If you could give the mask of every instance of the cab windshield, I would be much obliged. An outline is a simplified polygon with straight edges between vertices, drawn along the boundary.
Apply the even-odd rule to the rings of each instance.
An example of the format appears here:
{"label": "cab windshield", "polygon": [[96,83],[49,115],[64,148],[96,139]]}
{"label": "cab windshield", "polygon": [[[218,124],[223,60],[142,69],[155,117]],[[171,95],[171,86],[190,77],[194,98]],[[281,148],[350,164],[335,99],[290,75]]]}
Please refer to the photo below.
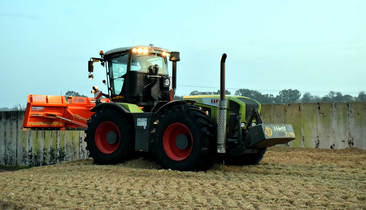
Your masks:
{"label": "cab windshield", "polygon": [[139,55],[133,54],[131,60],[131,65],[130,70],[132,71],[136,71],[146,73],[148,73],[148,70],[149,66],[158,65],[159,67],[159,69],[158,74],[162,74],[164,75],[168,74],[167,61],[168,60],[164,57],[163,57],[156,55]]}
{"label": "cab windshield", "polygon": [[[130,54],[126,53],[118,56],[115,56],[108,60],[108,66],[110,78],[111,87],[111,91],[113,95],[120,95],[124,83],[125,75],[128,69],[128,63],[129,55]],[[136,71],[144,73],[148,73],[149,66],[158,65],[159,69],[158,74],[163,75],[168,75],[167,58],[156,55],[138,55],[132,54],[131,57],[130,71]]]}

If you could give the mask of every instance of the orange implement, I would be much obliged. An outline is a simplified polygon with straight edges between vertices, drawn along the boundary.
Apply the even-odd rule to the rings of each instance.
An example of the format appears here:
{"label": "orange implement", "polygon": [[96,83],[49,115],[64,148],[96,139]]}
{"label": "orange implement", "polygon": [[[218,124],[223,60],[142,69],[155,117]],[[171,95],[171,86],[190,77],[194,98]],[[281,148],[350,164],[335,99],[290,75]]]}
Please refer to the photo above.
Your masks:
{"label": "orange implement", "polygon": [[77,128],[82,129],[87,127],[87,121],[91,116],[94,113],[90,111],[95,105],[95,98],[81,97],[69,97],[67,102],[64,96],[33,95],[32,95],[28,95],[27,100],[27,107],[25,113],[23,124],[23,128],[51,128],[58,129],[73,128]]}

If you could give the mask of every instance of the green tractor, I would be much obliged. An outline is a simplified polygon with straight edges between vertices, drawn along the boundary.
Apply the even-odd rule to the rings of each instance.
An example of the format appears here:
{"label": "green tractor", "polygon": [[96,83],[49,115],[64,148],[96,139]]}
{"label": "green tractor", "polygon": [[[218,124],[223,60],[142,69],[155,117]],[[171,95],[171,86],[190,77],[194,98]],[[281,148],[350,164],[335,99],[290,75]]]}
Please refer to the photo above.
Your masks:
{"label": "green tractor", "polygon": [[[221,74],[220,95],[200,96],[187,96],[180,100],[173,100],[176,87],[176,80],[177,63],[180,59],[179,52],[170,51],[150,45],[115,49],[104,53],[100,51],[100,58],[91,58],[88,64],[89,77],[93,78],[93,66],[95,62],[100,62],[106,69],[107,80],[103,81],[108,86],[108,93],[102,93],[95,87],[97,103],[91,111],[94,113],[87,123],[86,137],[87,149],[96,164],[116,164],[129,158],[136,152],[145,152],[153,154],[157,162],[164,168],[176,170],[208,170],[217,159],[223,160],[227,163],[241,165],[258,164],[269,146],[287,143],[295,138],[292,126],[287,124],[264,124],[259,116],[261,105],[256,101],[247,97],[235,96],[225,96],[225,67],[226,53],[221,57]],[[172,62],[172,78],[168,72],[168,60]],[[100,100],[102,95],[110,100]]]}

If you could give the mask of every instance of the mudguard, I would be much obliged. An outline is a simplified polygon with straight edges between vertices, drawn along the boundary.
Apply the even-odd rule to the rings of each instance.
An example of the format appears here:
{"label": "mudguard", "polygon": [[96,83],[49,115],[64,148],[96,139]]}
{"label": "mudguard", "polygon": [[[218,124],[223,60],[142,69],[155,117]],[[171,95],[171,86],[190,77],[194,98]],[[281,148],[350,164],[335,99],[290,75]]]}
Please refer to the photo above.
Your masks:
{"label": "mudguard", "polygon": [[190,103],[188,104],[193,104],[196,102],[192,100],[177,100],[175,101],[171,101],[167,103],[166,103],[163,105],[159,106],[156,108],[154,107],[152,112],[154,112],[154,114],[158,114],[165,110],[167,110],[171,108],[171,107],[176,105]]}

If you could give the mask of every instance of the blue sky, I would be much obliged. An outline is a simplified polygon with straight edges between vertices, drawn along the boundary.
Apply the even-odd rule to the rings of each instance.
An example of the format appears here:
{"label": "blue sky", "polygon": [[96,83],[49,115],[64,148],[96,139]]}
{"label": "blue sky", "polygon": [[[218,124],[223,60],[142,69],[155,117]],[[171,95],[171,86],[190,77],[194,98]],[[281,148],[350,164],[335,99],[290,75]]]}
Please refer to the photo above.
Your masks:
{"label": "blue sky", "polygon": [[219,58],[224,51],[228,54],[227,65],[227,87],[232,93],[239,88],[255,89],[265,93],[277,94],[279,90],[292,88],[322,96],[332,90],[355,95],[360,91],[366,91],[366,0],[287,0],[253,1],[242,0],[234,1],[96,1],[20,1],[16,0],[10,1],[0,0],[0,98],[0,107],[20,104],[25,105],[27,94],[41,94],[58,95],[63,94],[68,90],[74,90],[84,94],[90,94],[91,86],[96,85],[103,87],[101,80],[105,78],[104,70],[97,71],[95,80],[91,81],[87,79],[87,60],[93,56],[98,56],[99,50],[107,50],[120,47],[144,44],[149,44],[181,52],[181,61],[178,65],[178,95],[188,95],[192,90],[215,91],[219,86]]}

